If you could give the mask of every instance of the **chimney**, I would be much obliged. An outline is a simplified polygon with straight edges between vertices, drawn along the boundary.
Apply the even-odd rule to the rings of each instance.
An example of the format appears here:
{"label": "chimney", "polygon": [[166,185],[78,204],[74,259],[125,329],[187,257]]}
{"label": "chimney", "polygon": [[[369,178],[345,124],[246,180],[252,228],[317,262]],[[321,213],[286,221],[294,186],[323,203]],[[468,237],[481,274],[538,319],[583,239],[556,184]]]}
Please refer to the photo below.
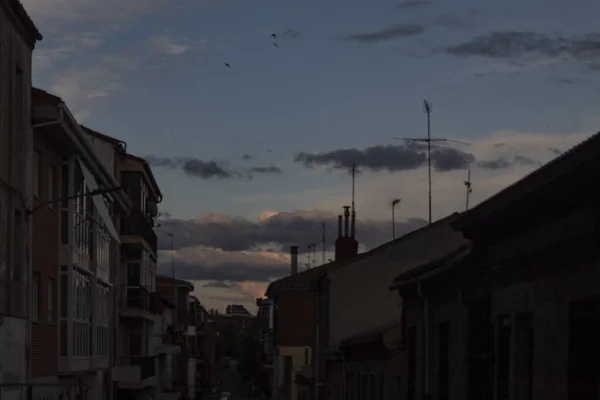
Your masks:
{"label": "chimney", "polygon": [[356,217],[356,213],[353,207],[351,215],[351,224],[350,233],[350,237],[353,238],[355,237]]}
{"label": "chimney", "polygon": [[355,212],[352,213],[352,225],[351,232],[349,232],[350,218],[350,206],[344,206],[345,228],[345,235],[342,235],[342,216],[338,215],[338,237],[335,242],[335,262],[341,262],[349,260],[355,257],[358,253],[358,243],[354,236],[355,234]]}
{"label": "chimney", "polygon": [[344,235],[345,237],[349,237],[349,218],[350,214],[349,209],[351,207],[347,206],[344,206]]}
{"label": "chimney", "polygon": [[290,246],[291,264],[291,275],[294,275],[298,273],[298,246]]}

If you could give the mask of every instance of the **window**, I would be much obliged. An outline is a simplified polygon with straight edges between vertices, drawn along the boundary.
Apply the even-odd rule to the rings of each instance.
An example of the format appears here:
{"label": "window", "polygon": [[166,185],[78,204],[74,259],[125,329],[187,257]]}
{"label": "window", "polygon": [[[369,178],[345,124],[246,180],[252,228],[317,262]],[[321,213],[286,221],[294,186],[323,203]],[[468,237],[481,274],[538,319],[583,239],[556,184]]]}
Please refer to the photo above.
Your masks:
{"label": "window", "polygon": [[96,342],[96,354],[100,356],[108,356],[109,352],[109,326],[111,313],[110,312],[110,287],[105,285],[99,280],[97,283],[97,298],[95,302],[96,306],[97,344]]}
{"label": "window", "polygon": [[132,356],[142,356],[143,354],[143,342],[144,342],[142,333],[130,333],[129,336],[129,355]]}
{"label": "window", "polygon": [[12,279],[22,283],[23,273],[24,243],[24,231],[22,214],[20,210],[15,209],[14,214],[14,222],[13,220],[14,227],[13,229],[14,237],[13,236],[14,243],[13,270]]}
{"label": "window", "polygon": [[61,268],[60,283],[59,291],[60,295],[60,332],[59,330],[60,338],[60,355],[64,357],[68,356],[68,344],[70,341],[70,333],[68,330],[68,322],[67,320],[70,308],[69,302],[68,302],[70,294],[72,297],[72,292],[70,293],[69,277],[68,276],[68,267],[63,265]]}
{"label": "window", "polygon": [[[52,201],[57,199],[56,192],[56,168],[52,166],[48,167],[48,178],[47,197],[48,201]],[[53,208],[54,204],[50,203],[48,207]]]}
{"label": "window", "polygon": [[408,352],[407,356],[408,360],[408,369],[407,394],[406,398],[409,400],[415,400],[416,386],[416,382],[417,344],[417,334],[416,327],[409,327],[407,330],[407,342]]}
{"label": "window", "polygon": [[443,322],[439,328],[439,377],[438,375],[439,383],[439,400],[448,400],[449,396],[449,373],[450,361],[449,355],[450,333],[450,322]]}
{"label": "window", "polygon": [[73,327],[73,357],[89,357],[91,352],[91,321],[93,298],[91,282],[89,276],[85,273],[78,270],[73,271],[72,291],[74,300],[72,305]]}
{"label": "window", "polygon": [[32,167],[33,191],[33,195],[39,197],[40,191],[40,178],[41,156],[40,151],[34,150],[33,154]]}
{"label": "window", "polygon": [[54,303],[55,283],[55,279],[53,278],[48,278],[47,287],[47,314],[46,319],[48,323],[52,324],[54,321]]}
{"label": "window", "polygon": [[31,290],[32,300],[31,298],[32,304],[32,317],[33,321],[40,321],[39,309],[40,311],[40,298],[41,300],[40,291],[40,285],[39,287],[40,275],[38,271],[34,271],[32,275],[32,286]]}
{"label": "window", "polygon": [[508,400],[509,396],[510,361],[511,343],[511,327],[512,323],[510,315],[500,315],[498,321],[498,341],[497,345],[498,357],[498,362],[496,367],[497,387],[496,400]]}

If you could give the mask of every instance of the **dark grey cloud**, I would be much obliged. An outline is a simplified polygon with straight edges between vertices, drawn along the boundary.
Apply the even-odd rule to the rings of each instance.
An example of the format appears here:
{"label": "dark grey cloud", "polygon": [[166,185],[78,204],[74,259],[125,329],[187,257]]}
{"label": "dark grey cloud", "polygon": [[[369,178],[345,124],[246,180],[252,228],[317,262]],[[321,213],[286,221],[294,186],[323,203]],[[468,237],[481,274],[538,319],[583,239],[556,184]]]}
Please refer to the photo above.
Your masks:
{"label": "dark grey cloud", "polygon": [[284,173],[282,169],[276,166],[254,166],[256,167],[252,167],[248,170],[252,173],[267,174],[279,174]]}
{"label": "dark grey cloud", "polygon": [[[313,211],[299,211],[295,212],[282,212],[258,221],[251,221],[243,218],[212,214],[207,214],[194,220],[166,219],[161,221],[162,227],[156,231],[159,241],[159,250],[170,250],[170,241],[168,233],[172,233],[174,248],[178,249],[195,246],[202,246],[221,249],[225,251],[241,251],[265,248],[287,251],[290,245],[299,245],[301,251],[306,250],[306,246],[310,243],[321,243],[321,223],[326,222],[326,242],[329,249],[333,248],[334,241],[337,236],[337,215],[331,212]],[[357,239],[361,245],[367,248],[375,247],[390,240],[391,230],[391,221],[378,221],[358,219],[356,225]],[[427,221],[417,218],[406,221],[396,223],[396,231],[400,234],[409,232],[424,225]]]}
{"label": "dark grey cloud", "polygon": [[[326,166],[332,169],[351,171],[352,164],[356,163],[358,170],[385,171],[392,172],[416,169],[426,164],[427,160],[426,146],[415,143],[409,143],[405,145],[374,146],[363,149],[349,148],[320,153],[300,153],[295,156],[295,161],[301,163],[307,167]],[[447,171],[465,168],[475,160],[473,155],[453,148],[434,146],[431,153],[433,166],[439,171]]]}
{"label": "dark grey cloud", "polygon": [[242,156],[242,159],[245,160],[251,160],[253,157],[250,155],[246,153],[245,152]]}
{"label": "dark grey cloud", "polygon": [[510,61],[517,62],[534,58],[559,60],[564,61],[579,62],[591,68],[597,68],[600,64],[600,33],[593,33],[576,36],[553,36],[527,31],[505,31],[503,32],[493,32],[489,34],[476,37],[463,43],[447,47],[444,51],[450,55],[458,57],[469,57],[476,56],[497,59],[505,59]]}
{"label": "dark grey cloud", "polygon": [[232,288],[237,286],[238,285],[234,282],[228,281],[210,281],[203,285],[203,287],[210,288]]}
{"label": "dark grey cloud", "polygon": [[[235,288],[237,282],[251,281],[264,282],[282,277],[289,273],[290,269],[289,263],[282,261],[278,263],[278,266],[273,266],[271,263],[263,265],[252,263],[246,263],[242,260],[235,262],[223,262],[216,266],[207,266],[201,262],[175,262],[174,266],[175,272],[175,276],[180,279],[189,280],[207,280],[212,281],[205,287]],[[172,272],[170,262],[163,262],[158,264],[158,274],[170,276]]]}
{"label": "dark grey cloud", "polygon": [[559,149],[555,148],[548,148],[548,151],[552,153],[557,156],[561,155],[562,153],[563,155],[563,151]]}
{"label": "dark grey cloud", "polygon": [[387,41],[419,35],[425,31],[424,27],[420,25],[410,24],[396,24],[398,25],[389,26],[378,31],[367,33],[350,34],[343,36],[342,40],[349,42],[355,42],[363,44],[374,44]]}
{"label": "dark grey cloud", "polygon": [[532,159],[527,157],[517,155],[510,159],[506,157],[499,157],[495,159],[491,160],[483,160],[477,161],[476,165],[482,168],[494,170],[505,169],[509,168],[515,165],[528,166],[541,166],[541,162]]}
{"label": "dark grey cloud", "polygon": [[277,35],[280,37],[291,39],[297,38],[300,34],[299,32],[293,29],[288,29]]}
{"label": "dark grey cloud", "polygon": [[151,166],[165,168],[178,169],[182,171],[187,175],[206,180],[215,178],[218,179],[251,179],[256,174],[266,174],[283,173],[281,169],[275,166],[258,166],[247,169],[231,169],[226,163],[222,163],[212,160],[206,161],[190,157],[176,157],[172,158],[149,156],[145,158]]}
{"label": "dark grey cloud", "polygon": [[424,0],[406,0],[396,5],[396,9],[402,10],[419,9],[426,8],[432,5],[432,1]]}
{"label": "dark grey cloud", "polygon": [[[300,153],[295,156],[294,161],[302,164],[308,168],[319,167],[327,167],[331,170],[343,170],[351,173],[353,163],[355,163],[358,173],[367,170],[374,172],[385,171],[394,172],[411,170],[426,166],[427,160],[426,145],[419,143],[408,143],[404,145],[373,146],[363,149],[349,148],[320,153]],[[495,170],[508,168],[518,164],[528,166],[541,165],[538,161],[518,155],[511,158],[503,157],[491,160],[477,160],[473,154],[451,147],[440,145],[432,145],[431,157],[432,165],[436,171],[444,172],[465,169],[472,165],[482,168]],[[497,147],[504,146],[503,144],[496,144]]]}

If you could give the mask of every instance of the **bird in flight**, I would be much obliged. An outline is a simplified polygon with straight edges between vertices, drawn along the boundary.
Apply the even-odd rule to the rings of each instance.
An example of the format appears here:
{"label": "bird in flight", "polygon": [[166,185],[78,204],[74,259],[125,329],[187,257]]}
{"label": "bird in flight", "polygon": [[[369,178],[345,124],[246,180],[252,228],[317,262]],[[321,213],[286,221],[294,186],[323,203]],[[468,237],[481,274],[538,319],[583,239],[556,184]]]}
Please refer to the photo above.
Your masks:
{"label": "bird in flight", "polygon": [[277,37],[278,36],[274,33],[270,35],[271,38],[276,39]]}
{"label": "bird in flight", "polygon": [[230,64],[228,63],[224,63],[225,66],[229,68],[231,68]]}
{"label": "bird in flight", "polygon": [[275,43],[273,43],[273,46],[278,48],[279,46]]}

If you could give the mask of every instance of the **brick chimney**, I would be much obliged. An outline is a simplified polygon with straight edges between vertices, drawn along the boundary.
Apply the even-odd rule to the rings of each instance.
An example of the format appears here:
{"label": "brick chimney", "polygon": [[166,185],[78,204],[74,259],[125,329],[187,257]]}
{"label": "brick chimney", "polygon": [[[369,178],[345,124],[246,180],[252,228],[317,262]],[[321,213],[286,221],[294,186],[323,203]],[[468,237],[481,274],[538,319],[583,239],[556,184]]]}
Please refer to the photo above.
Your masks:
{"label": "brick chimney", "polygon": [[298,273],[298,246],[292,246],[290,247],[291,265],[291,275],[294,275]]}
{"label": "brick chimney", "polygon": [[352,221],[350,221],[350,206],[344,206],[344,210],[343,223],[342,220],[342,215],[338,215],[338,237],[335,242],[335,262],[341,262],[346,261],[355,257],[358,253],[358,243],[355,237],[355,211],[352,212]]}

